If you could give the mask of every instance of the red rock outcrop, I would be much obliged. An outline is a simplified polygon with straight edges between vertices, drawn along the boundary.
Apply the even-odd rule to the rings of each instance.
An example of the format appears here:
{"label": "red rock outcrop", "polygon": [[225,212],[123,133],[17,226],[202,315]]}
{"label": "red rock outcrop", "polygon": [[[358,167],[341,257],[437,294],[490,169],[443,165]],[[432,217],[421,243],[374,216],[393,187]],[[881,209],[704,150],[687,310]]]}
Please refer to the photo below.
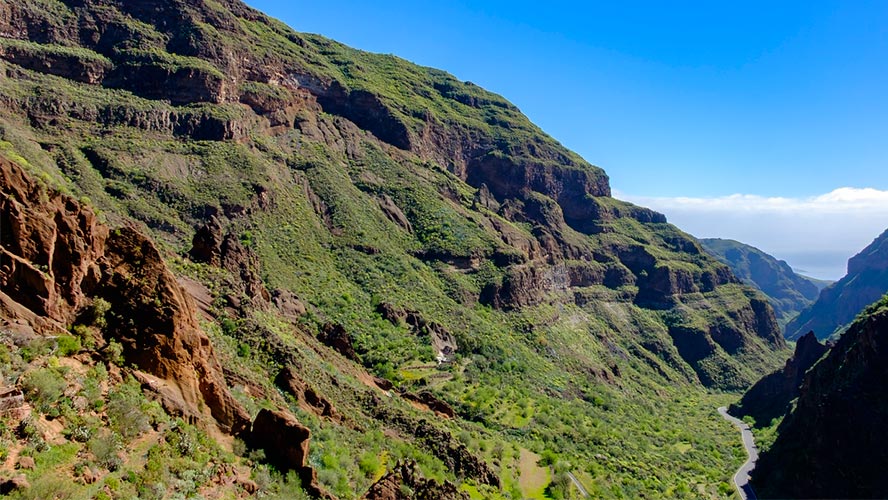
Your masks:
{"label": "red rock outcrop", "polygon": [[153,243],[144,236],[129,227],[114,231],[108,239],[105,255],[101,262],[103,280],[95,292],[111,304],[113,313],[108,319],[108,334],[122,343],[125,357],[141,369],[168,381],[173,381],[181,392],[182,399],[191,406],[199,408],[202,402],[206,404],[219,426],[224,432],[237,434],[247,429],[249,417],[229,393],[209,339],[197,324],[195,306],[168,269]]}
{"label": "red rock outcrop", "polygon": [[295,471],[299,477],[306,492],[316,498],[331,499],[335,498],[319,486],[314,469],[306,465],[311,431],[287,412],[262,409],[253,423],[247,441],[251,447],[264,450],[268,461],[281,471],[285,473]]}
{"label": "red rock outcrop", "polygon": [[318,338],[322,343],[335,350],[347,358],[353,361],[361,361],[354,349],[351,339],[343,326],[336,324],[328,323],[323,326],[322,331],[318,334]]}
{"label": "red rock outcrop", "polygon": [[321,395],[310,386],[297,372],[292,366],[282,369],[275,379],[275,384],[279,387],[292,395],[297,401],[302,409],[313,413],[318,416],[327,418],[331,420],[338,421],[342,419],[330,401]]}
{"label": "red rock outcrop", "polygon": [[[103,255],[108,229],[100,223],[93,212],[80,206],[75,200],[49,191],[32,179],[19,167],[8,161],[0,159],[0,185],[2,192],[0,203],[0,238],[2,261],[0,265],[0,289],[13,300],[36,315],[52,321],[61,327],[72,323],[77,313],[90,299],[86,296],[97,286],[101,272],[97,263]],[[33,326],[45,332],[42,323]]]}
{"label": "red rock outcrop", "polygon": [[3,228],[0,273],[4,314],[10,319],[24,319],[40,334],[58,331],[71,324],[96,296],[111,303],[104,335],[123,344],[126,361],[160,380],[171,406],[185,406],[188,414],[204,416],[226,433],[239,434],[249,427],[249,417],[229,393],[209,339],[196,322],[196,307],[167,268],[158,250],[148,238],[131,228],[123,227],[112,232],[98,220],[93,212],[72,198],[50,189],[33,179],[20,167],[6,160],[0,160],[0,222]]}

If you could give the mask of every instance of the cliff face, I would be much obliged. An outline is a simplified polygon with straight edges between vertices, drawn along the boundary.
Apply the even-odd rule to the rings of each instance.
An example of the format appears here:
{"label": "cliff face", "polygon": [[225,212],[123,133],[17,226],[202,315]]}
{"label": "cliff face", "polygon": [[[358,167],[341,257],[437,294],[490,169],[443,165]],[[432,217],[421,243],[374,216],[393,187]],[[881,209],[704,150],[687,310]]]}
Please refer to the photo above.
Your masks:
{"label": "cliff face", "polygon": [[787,339],[794,339],[808,331],[813,330],[819,339],[824,339],[842,332],[855,317],[868,305],[877,300],[888,291],[888,230],[879,236],[867,247],[848,261],[848,273],[842,279],[822,290],[817,300],[803,311],[785,327],[785,335]]}
{"label": "cliff face", "polygon": [[790,410],[792,401],[798,397],[803,378],[807,371],[828,351],[828,347],[818,342],[812,331],[797,340],[795,352],[782,369],[766,376],[751,387],[743,396],[739,403],[731,406],[730,413],[736,416],[752,416],[759,425],[767,425],[775,418],[785,416]]}
{"label": "cliff face", "polygon": [[888,422],[888,408],[885,403],[884,390],[888,375],[888,298],[868,308],[849,328],[825,357],[805,375],[796,407],[784,420],[778,429],[778,436],[772,447],[761,456],[752,476],[756,491],[763,498],[883,498],[888,496],[888,487],[884,482],[884,472],[888,466],[888,449],[885,445],[884,429]]}
{"label": "cliff face", "polygon": [[[315,213],[298,216],[321,220],[328,234],[302,234],[313,240],[329,240],[385,251],[393,244],[375,240],[395,222],[396,253],[405,252],[434,267],[456,265],[462,275],[489,269],[490,280],[454,290],[460,301],[480,302],[505,311],[555,301],[573,302],[576,292],[598,287],[615,291],[645,309],[664,310],[681,307],[687,319],[668,331],[684,340],[690,330],[699,340],[678,352],[706,384],[716,384],[725,362],[739,379],[728,384],[738,388],[753,377],[730,357],[742,351],[754,366],[763,362],[760,341],[770,349],[783,347],[769,307],[757,307],[753,296],[727,301],[719,299],[739,283],[725,267],[704,254],[692,239],[667,224],[662,214],[611,199],[607,176],[535,128],[508,101],[440,72],[416,67],[396,58],[362,53],[321,38],[296,33],[236,2],[215,5],[177,1],[119,2],[96,0],[67,5],[65,15],[33,8],[28,2],[10,2],[0,20],[6,77],[5,107],[25,115],[38,130],[81,129],[92,121],[104,128],[131,128],[180,140],[234,141],[247,148],[228,147],[242,165],[233,177],[223,166],[184,167],[198,158],[160,143],[136,145],[129,140],[86,141],[56,137],[51,153],[87,185],[105,185],[89,195],[114,212],[123,211],[181,242],[213,216],[262,230],[257,203],[303,192]],[[250,137],[263,132],[276,146],[262,155]],[[267,169],[267,161],[285,161],[292,168],[284,177]],[[70,82],[51,94],[38,91],[58,78]],[[727,307],[698,308],[699,296]],[[260,261],[283,260],[265,249]],[[361,216],[352,212],[359,204],[370,209]]]}
{"label": "cliff face", "polygon": [[[99,298],[112,305],[106,333],[139,369],[143,386],[168,388],[169,409],[236,434],[250,425],[241,408],[264,409],[261,436],[245,433],[247,445],[264,449],[269,465],[295,472],[313,495],[326,495],[316,482],[349,499],[369,490],[374,458],[412,458],[425,467],[424,475],[466,482],[489,493],[513,483],[519,457],[497,452],[496,464],[472,437],[478,428],[495,448],[558,446],[571,460],[600,455],[602,484],[626,497],[650,490],[647,467],[676,472],[663,482],[685,488],[696,472],[673,466],[678,459],[651,448],[650,426],[633,425],[633,415],[690,410],[657,404],[707,387],[742,388],[779,363],[785,345],[769,303],[657,212],[613,199],[606,174],[545,135],[505,99],[446,74],[392,57],[359,52],[319,36],[297,33],[236,1],[55,1],[45,4],[16,0],[0,3],[0,157],[69,196],[55,195],[52,213],[20,218],[12,201],[2,227],[25,227],[4,243],[4,292],[15,296],[4,314],[52,329],[66,327]],[[305,449],[309,428],[321,430],[323,457],[310,460]],[[374,491],[389,492],[399,480],[438,487],[404,469]],[[268,432],[283,432],[297,440],[278,450]],[[97,222],[85,205],[100,211],[112,230]],[[59,258],[73,247],[79,258]],[[704,453],[703,441],[687,453]],[[15,200],[35,199],[24,190]]]}
{"label": "cliff face", "polygon": [[154,377],[166,405],[172,411],[192,419],[205,419],[229,434],[241,434],[249,429],[249,417],[230,395],[208,337],[198,327],[193,303],[179,286],[151,241],[136,231],[126,227],[111,233],[93,212],[68,196],[49,190],[31,178],[19,167],[8,161],[0,160],[0,186],[3,198],[0,207],[0,223],[3,227],[0,275],[0,305],[6,321],[25,320],[41,334],[66,334],[67,327],[89,312],[90,305],[97,299],[105,299],[111,306],[106,338],[123,344],[125,359]]}
{"label": "cliff face", "polygon": [[701,239],[700,242],[705,250],[730,267],[733,273],[745,283],[756,287],[767,296],[781,324],[790,321],[804,308],[817,299],[820,290],[815,282],[803,276],[796,274],[786,262],[778,260],[756,248],[733,240],[715,239]]}

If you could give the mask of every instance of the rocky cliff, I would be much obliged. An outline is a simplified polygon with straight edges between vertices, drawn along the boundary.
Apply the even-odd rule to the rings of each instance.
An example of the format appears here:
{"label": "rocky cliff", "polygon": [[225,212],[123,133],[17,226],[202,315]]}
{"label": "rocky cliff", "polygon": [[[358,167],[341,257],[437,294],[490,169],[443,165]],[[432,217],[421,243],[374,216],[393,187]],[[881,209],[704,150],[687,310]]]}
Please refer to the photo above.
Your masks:
{"label": "rocky cliff", "polygon": [[754,384],[743,396],[739,403],[730,407],[730,414],[740,417],[750,416],[759,424],[766,426],[775,418],[782,417],[791,411],[791,404],[799,395],[800,387],[807,371],[828,351],[828,347],[818,342],[812,331],[798,339],[793,356],[788,360],[783,368],[763,378]]}
{"label": "rocky cliff", "polygon": [[10,161],[0,160],[0,186],[3,198],[0,207],[0,223],[4,229],[1,240],[3,260],[0,264],[0,305],[7,321],[23,320],[44,335],[66,334],[67,327],[89,313],[91,304],[100,298],[106,300],[111,307],[105,341],[115,340],[123,345],[125,358],[139,369],[151,375],[168,409],[192,419],[206,418],[227,434],[241,434],[249,429],[249,417],[230,395],[208,337],[198,327],[193,303],[179,286],[150,240],[128,227],[110,233],[90,209],[82,207],[76,200],[43,187]]}
{"label": "rocky cliff", "polygon": [[840,334],[865,307],[877,300],[888,291],[888,230],[879,236],[868,246],[848,261],[848,272],[842,279],[822,290],[817,300],[802,311],[794,320],[787,324],[785,331],[786,338],[794,339],[811,330],[821,339]]}
{"label": "rocky cliff", "polygon": [[779,427],[777,439],[769,450],[762,454],[752,475],[754,485],[761,498],[884,498],[888,493],[884,480],[884,472],[888,466],[888,452],[884,431],[888,418],[884,389],[888,375],[888,298],[870,307],[854,322],[825,357],[804,376],[796,406]]}
{"label": "rocky cliff", "polygon": [[733,273],[745,283],[754,286],[767,295],[780,323],[784,324],[792,319],[804,308],[817,299],[820,289],[817,283],[807,277],[796,274],[785,261],[779,260],[754,247],[733,240],[717,239],[701,239],[700,242],[705,250],[730,267]]}
{"label": "rocky cliff", "polygon": [[[283,450],[265,435],[239,432],[254,452],[237,463],[254,470],[293,471],[309,494],[359,498],[377,478],[389,481],[373,490],[390,493],[396,481],[421,477],[406,470],[385,472],[398,459],[413,460],[429,480],[493,497],[516,486],[525,456],[556,446],[568,463],[581,464],[603,484],[602,495],[635,496],[661,490],[643,481],[656,468],[668,490],[699,483],[697,490],[716,495],[718,473],[702,477],[690,464],[729,460],[704,453],[707,441],[725,438],[715,429],[691,433],[680,424],[697,407],[669,404],[676,398],[711,397],[703,388],[740,389],[780,363],[785,345],[769,302],[655,211],[613,199],[606,174],[543,133],[505,99],[438,70],[420,67],[398,58],[361,52],[316,35],[300,34],[236,1],[104,0],[34,2],[15,0],[0,5],[0,155],[49,187],[69,193],[60,206],[100,212],[111,228],[76,243],[85,257],[69,271],[55,272],[49,249],[94,223],[90,218],[45,230],[47,240],[26,250],[28,237],[15,238],[33,264],[14,264],[4,283],[31,314],[26,320],[66,329],[98,297],[113,311],[102,331],[144,375],[143,386],[169,387],[169,411],[195,421],[204,418],[231,434],[252,426],[249,417],[296,438]],[[680,457],[659,452],[653,426],[637,424],[644,415],[668,423],[692,448]],[[290,486],[285,475],[257,477],[256,487],[275,494]]]}

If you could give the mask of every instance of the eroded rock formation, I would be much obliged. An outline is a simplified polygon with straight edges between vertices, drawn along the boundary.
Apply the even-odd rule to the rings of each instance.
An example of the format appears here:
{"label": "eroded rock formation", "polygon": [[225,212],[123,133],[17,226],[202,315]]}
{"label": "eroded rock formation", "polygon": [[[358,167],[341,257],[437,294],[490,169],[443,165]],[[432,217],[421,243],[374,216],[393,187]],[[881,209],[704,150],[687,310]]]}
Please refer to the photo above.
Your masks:
{"label": "eroded rock formation", "polygon": [[162,381],[173,405],[193,417],[205,417],[226,433],[237,434],[249,428],[249,417],[229,393],[209,339],[197,324],[195,306],[181,288],[151,241],[134,229],[125,227],[111,231],[99,221],[91,210],[72,198],[52,190],[31,178],[22,168],[9,161],[0,160],[0,185],[3,197],[0,214],[3,230],[0,275],[4,313],[8,318],[25,320],[37,331],[44,334],[61,332],[79,316],[96,297],[111,303],[105,337],[122,343],[126,360]]}

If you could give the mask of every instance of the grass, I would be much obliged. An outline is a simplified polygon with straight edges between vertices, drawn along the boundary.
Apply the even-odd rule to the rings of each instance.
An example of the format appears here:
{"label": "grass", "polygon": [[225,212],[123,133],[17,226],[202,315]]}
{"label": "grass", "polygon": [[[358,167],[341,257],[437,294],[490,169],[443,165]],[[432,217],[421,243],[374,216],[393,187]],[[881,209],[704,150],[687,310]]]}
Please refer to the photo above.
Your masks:
{"label": "grass", "polygon": [[21,40],[6,38],[0,38],[0,47],[8,51],[12,50],[32,57],[37,56],[63,57],[68,58],[78,59],[82,61],[100,64],[109,68],[113,63],[108,58],[92,50],[81,47],[50,44],[40,44],[25,40]]}

